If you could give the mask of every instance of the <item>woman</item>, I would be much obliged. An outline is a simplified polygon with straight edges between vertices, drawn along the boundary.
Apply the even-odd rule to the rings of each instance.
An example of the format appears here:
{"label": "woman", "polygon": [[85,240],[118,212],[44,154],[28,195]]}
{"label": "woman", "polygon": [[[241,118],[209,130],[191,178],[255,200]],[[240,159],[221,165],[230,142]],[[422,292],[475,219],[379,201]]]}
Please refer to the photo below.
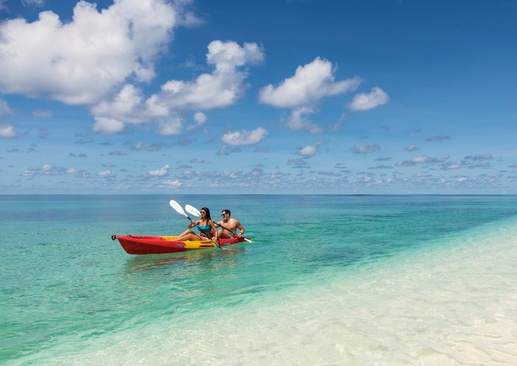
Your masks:
{"label": "woman", "polygon": [[[189,240],[191,241],[212,239],[213,240],[217,240],[217,230],[215,225],[210,215],[210,211],[206,206],[200,209],[201,218],[197,220],[192,222],[188,225],[188,229],[178,236],[174,241],[185,241]],[[191,229],[195,226],[197,226],[200,232],[199,234],[194,233]]]}

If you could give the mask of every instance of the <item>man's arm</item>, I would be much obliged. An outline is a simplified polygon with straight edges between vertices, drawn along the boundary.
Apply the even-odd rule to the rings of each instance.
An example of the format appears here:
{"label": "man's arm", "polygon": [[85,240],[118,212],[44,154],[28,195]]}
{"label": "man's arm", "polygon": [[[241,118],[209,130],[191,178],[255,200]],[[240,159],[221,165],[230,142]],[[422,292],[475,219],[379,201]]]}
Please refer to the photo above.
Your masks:
{"label": "man's arm", "polygon": [[244,234],[245,230],[243,226],[240,222],[240,221],[237,220],[237,224],[236,226],[239,230],[239,234],[237,235],[242,236]]}

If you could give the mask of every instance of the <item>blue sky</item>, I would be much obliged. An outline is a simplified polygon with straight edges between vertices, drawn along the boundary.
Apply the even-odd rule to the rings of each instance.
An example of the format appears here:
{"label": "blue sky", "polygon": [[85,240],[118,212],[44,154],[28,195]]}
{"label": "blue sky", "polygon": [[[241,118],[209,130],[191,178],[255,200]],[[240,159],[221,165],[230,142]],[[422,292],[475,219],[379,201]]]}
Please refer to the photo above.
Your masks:
{"label": "blue sky", "polygon": [[73,193],[175,193],[184,194],[253,193],[437,194],[517,194],[517,1],[315,0],[295,1],[128,0],[87,2],[44,0],[0,1],[0,191],[4,194]]}

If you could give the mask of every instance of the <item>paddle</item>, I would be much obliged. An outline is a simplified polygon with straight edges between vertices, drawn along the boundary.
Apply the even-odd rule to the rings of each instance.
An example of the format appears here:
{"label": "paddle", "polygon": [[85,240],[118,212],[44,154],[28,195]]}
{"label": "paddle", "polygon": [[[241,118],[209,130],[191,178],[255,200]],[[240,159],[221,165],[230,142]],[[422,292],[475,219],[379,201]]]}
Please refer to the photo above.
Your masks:
{"label": "paddle", "polygon": [[[200,218],[201,214],[198,209],[192,206],[187,204],[185,207],[186,211],[191,214]],[[217,223],[216,224],[216,225],[230,232],[236,236],[238,236],[238,234],[233,231],[228,229]],[[244,240],[250,243],[252,243],[252,241],[250,239],[243,237]]]}
{"label": "paddle", "polygon": [[216,248],[221,248],[219,243],[210,238],[208,234],[205,232],[194,222],[192,220],[185,212],[179,203],[178,203],[174,200],[170,200],[169,205],[177,212],[190,220],[191,224],[192,223],[204,234],[218,247]]}

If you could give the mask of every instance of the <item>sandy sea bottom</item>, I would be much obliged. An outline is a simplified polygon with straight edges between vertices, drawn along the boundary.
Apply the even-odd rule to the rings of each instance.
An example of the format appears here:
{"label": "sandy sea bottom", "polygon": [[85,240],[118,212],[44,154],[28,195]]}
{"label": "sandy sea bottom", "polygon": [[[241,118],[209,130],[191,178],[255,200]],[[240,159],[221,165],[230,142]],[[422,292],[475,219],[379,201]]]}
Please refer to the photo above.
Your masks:
{"label": "sandy sea bottom", "polygon": [[91,338],[82,351],[68,349],[66,339],[57,347],[18,360],[15,364],[80,365],[163,365],[407,365],[517,365],[517,220],[513,219],[482,226],[432,242],[423,248],[402,252],[393,257],[366,262],[345,268],[341,272],[323,270],[314,275],[314,282],[275,291],[258,292],[253,299],[228,309],[213,308],[209,302],[201,313],[197,308],[195,316],[171,314],[160,318],[156,323],[130,324],[122,331]]}

